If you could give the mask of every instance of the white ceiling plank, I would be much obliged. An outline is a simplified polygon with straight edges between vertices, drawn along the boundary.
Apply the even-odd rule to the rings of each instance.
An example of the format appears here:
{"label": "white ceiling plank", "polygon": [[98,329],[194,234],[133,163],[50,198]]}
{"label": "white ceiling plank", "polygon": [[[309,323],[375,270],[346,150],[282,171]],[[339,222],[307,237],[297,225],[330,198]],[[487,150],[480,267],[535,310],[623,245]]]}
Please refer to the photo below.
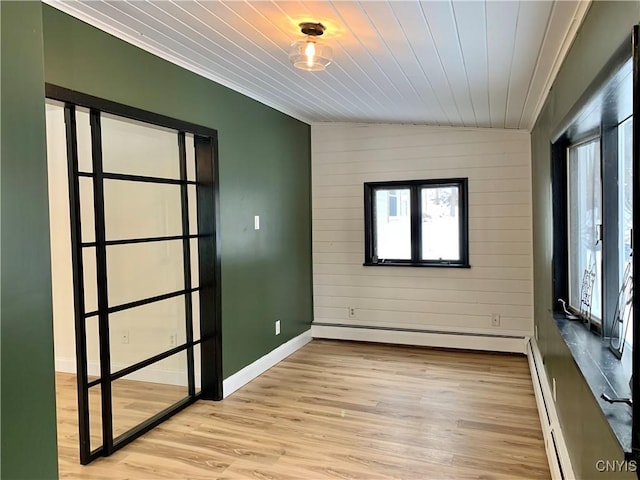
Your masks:
{"label": "white ceiling plank", "polygon": [[[44,0],[49,4],[151,53],[308,123],[343,122],[422,124],[520,129],[531,128],[563,58],[588,7],[588,3],[576,0],[554,1],[487,1],[447,0],[437,2],[414,0],[336,0],[256,1],[250,0],[92,1]],[[303,21],[320,21],[328,28],[322,38],[334,49],[334,62],[323,72],[305,72],[294,69],[288,60],[288,48],[292,41],[302,38],[298,24]]]}
{"label": "white ceiling plank", "polygon": [[540,2],[540,6],[533,2],[522,2],[520,6],[518,24],[514,46],[515,51],[509,83],[505,124],[505,128],[519,128],[524,106],[543,39],[553,4],[549,2]]}
{"label": "white ceiling plank", "polygon": [[491,122],[491,127],[498,128],[505,128],[507,99],[515,46],[515,40],[520,3],[508,1],[486,2],[487,22],[486,28],[487,36],[487,52],[489,76],[488,80]]}
{"label": "white ceiling plank", "polygon": [[394,60],[391,54],[380,41],[379,33],[369,19],[358,2],[330,2],[334,9],[340,16],[343,22],[355,30],[353,35],[363,48],[366,56],[389,81],[393,85],[399,99],[405,102],[410,102],[414,97],[409,84],[406,79],[402,74],[401,69]]}
{"label": "white ceiling plank", "polygon": [[466,70],[459,42],[457,27],[450,1],[435,2],[421,1],[421,7],[424,12],[431,36],[435,45],[438,56],[455,99],[457,107],[465,126],[477,126],[476,116],[472,105]]}
{"label": "white ceiling plank", "polygon": [[442,123],[444,112],[423,69],[418,61],[410,42],[400,24],[389,2],[361,2],[361,7],[371,23],[378,32],[379,40],[402,73],[403,77],[414,96],[413,104],[415,109],[419,111],[424,110],[430,112],[434,123]]}
{"label": "white ceiling plank", "polygon": [[489,93],[487,51],[486,15],[485,2],[453,2],[453,11],[457,26],[458,36],[470,91],[470,95],[477,124],[481,127],[490,127],[491,121],[489,102]]}
{"label": "white ceiling plank", "polygon": [[437,96],[439,104],[444,113],[441,124],[445,125],[449,124],[462,125],[463,121],[454,95],[443,65],[438,55],[433,37],[427,24],[424,11],[418,2],[394,2],[392,6],[396,19],[401,23],[406,37],[410,39],[412,49],[416,56],[417,60],[428,79]]}

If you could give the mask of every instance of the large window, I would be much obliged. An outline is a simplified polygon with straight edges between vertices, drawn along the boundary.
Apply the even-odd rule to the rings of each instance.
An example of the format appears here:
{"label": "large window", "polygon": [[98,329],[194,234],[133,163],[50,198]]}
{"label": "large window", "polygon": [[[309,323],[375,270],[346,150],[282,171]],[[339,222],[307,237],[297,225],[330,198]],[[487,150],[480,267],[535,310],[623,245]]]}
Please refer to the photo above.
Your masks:
{"label": "large window", "polygon": [[603,90],[608,102],[617,108],[601,110],[602,99],[596,95],[583,109],[582,113],[553,144],[554,168],[554,298],[567,300],[570,310],[612,343],[619,344],[621,352],[623,345],[618,340],[626,340],[627,348],[632,346],[633,329],[631,319],[633,310],[630,293],[632,289],[633,171],[633,119],[630,97],[632,74],[631,62],[627,61],[612,78],[616,85]]}
{"label": "large window", "polygon": [[[619,124],[617,131],[618,135],[618,213],[619,219],[618,238],[619,266],[618,264],[619,284],[620,289],[624,286],[624,282],[634,277],[631,263],[633,216],[633,186],[632,182],[633,164],[633,116],[629,118]],[[625,338],[628,345],[633,345],[633,323],[629,321],[626,329]],[[629,320],[632,312],[625,312]],[[632,285],[628,287],[632,290]]]}
{"label": "large window", "polygon": [[468,267],[468,225],[467,202],[467,178],[430,180],[382,182],[365,183],[365,265],[376,265],[447,266]]}
{"label": "large window", "polygon": [[600,235],[602,227],[602,188],[599,138],[569,148],[568,174],[569,234],[569,303],[575,309],[600,321],[602,317],[602,243]]}
{"label": "large window", "polygon": [[[631,245],[633,218],[632,159],[632,117],[629,117],[597,138],[570,146],[567,150],[567,240],[566,245],[568,280],[568,303],[573,311],[601,326],[605,337],[610,336],[617,325],[611,325],[618,305],[616,296],[631,273]],[[620,326],[622,336],[632,345],[632,329],[630,323]],[[629,312],[620,312],[620,318],[630,318]],[[610,292],[608,302],[605,297],[606,292]],[[603,162],[607,162],[613,166],[607,167]]]}

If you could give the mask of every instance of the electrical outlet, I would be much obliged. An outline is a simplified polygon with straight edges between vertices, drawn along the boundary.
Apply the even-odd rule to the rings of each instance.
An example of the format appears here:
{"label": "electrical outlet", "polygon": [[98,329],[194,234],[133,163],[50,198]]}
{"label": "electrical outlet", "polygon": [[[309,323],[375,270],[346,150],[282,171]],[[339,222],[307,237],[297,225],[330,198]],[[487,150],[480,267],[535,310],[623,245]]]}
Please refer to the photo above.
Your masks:
{"label": "electrical outlet", "polygon": [[281,324],[280,320],[276,320],[275,325],[275,334],[278,335],[281,333]]}
{"label": "electrical outlet", "polygon": [[499,327],[500,325],[500,314],[496,313],[495,313],[491,315],[491,326],[494,327]]}
{"label": "electrical outlet", "polygon": [[129,344],[129,330],[122,330],[120,335],[120,339],[122,344]]}
{"label": "electrical outlet", "polygon": [[554,376],[552,379],[552,394],[554,402],[556,402],[556,397],[557,399],[556,392],[556,380]]}
{"label": "electrical outlet", "polygon": [[171,334],[170,335],[169,341],[171,346],[173,347],[177,345],[177,335],[176,333],[173,333]]}
{"label": "electrical outlet", "polygon": [[254,230],[259,230],[260,228],[260,218],[257,214],[255,217],[254,215]]}
{"label": "electrical outlet", "polygon": [[355,318],[356,316],[356,311],[355,307],[348,307],[348,314],[349,318]]}

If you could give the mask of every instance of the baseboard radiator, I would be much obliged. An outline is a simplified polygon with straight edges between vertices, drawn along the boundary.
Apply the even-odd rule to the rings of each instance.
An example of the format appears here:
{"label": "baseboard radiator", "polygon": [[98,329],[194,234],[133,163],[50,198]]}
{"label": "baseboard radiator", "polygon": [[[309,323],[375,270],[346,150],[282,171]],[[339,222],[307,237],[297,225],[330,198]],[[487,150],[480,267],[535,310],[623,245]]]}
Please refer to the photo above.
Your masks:
{"label": "baseboard radiator", "polygon": [[541,356],[535,338],[531,338],[526,347],[526,353],[528,358],[537,406],[540,418],[550,470],[553,480],[575,480],[570,459],[559,423],[553,397]]}
{"label": "baseboard radiator", "polygon": [[432,330],[364,325],[341,324],[314,322],[311,328],[312,338],[360,341],[395,344],[460,349],[506,352],[526,354],[525,348],[529,338],[523,335],[507,335],[437,330]]}

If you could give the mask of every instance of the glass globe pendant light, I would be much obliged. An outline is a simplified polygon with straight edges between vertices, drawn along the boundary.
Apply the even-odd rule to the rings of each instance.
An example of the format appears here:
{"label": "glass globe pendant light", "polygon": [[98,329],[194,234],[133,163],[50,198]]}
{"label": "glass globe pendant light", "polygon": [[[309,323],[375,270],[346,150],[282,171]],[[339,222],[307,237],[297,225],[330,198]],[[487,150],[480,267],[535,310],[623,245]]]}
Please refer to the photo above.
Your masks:
{"label": "glass globe pendant light", "polygon": [[320,23],[305,22],[300,24],[301,32],[306,35],[305,39],[294,42],[289,49],[289,58],[294,67],[302,70],[311,71],[320,71],[325,69],[332,61],[332,49],[318,38],[324,33],[325,27]]}

